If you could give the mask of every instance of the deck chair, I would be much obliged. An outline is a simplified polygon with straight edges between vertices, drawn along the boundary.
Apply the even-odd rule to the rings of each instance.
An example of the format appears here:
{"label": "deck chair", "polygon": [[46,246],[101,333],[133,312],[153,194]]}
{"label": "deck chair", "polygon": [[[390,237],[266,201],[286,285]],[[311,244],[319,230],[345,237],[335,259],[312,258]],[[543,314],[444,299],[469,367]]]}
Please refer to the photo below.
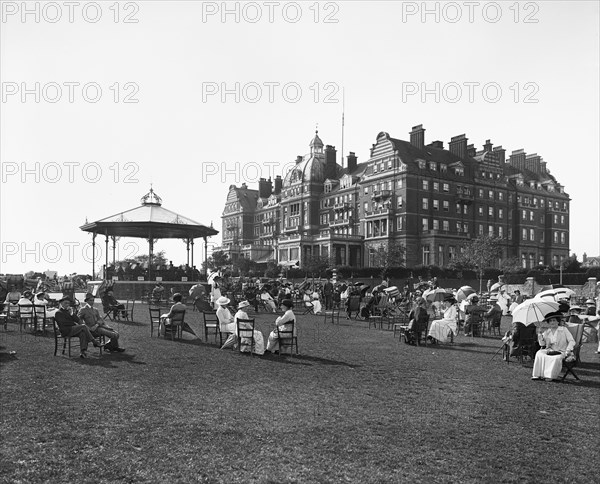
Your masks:
{"label": "deck chair", "polygon": [[223,344],[219,321],[216,315],[216,311],[203,311],[203,322],[205,338],[205,342],[208,342],[208,337],[210,332],[214,332],[215,340],[216,343],[217,334],[219,336],[220,346],[224,345]]}
{"label": "deck chair", "polygon": [[569,372],[575,379],[579,380],[579,378],[573,370],[577,366],[580,364],[580,350],[582,345],[582,341],[584,326],[583,324],[567,324],[567,328],[571,333],[575,341],[575,345],[573,349],[574,357],[572,361],[563,360],[563,366],[566,370],[560,381],[564,381]]}
{"label": "deck chair", "polygon": [[324,310],[323,312],[325,319],[325,323],[331,322],[332,324],[339,323],[340,314],[340,310],[339,305],[336,309],[335,306],[333,309],[329,310]]}
{"label": "deck chair", "polygon": [[285,326],[291,329],[280,330],[282,326],[277,326],[277,331],[279,346],[279,354],[282,355],[284,348],[290,348],[290,355],[292,355],[295,346],[297,356],[298,352],[298,341],[297,336],[295,332],[295,321],[287,322],[286,321]]}
{"label": "deck chair", "polygon": [[240,354],[244,347],[250,347],[250,352],[252,356],[254,354],[255,342],[254,333],[255,323],[255,319],[254,318],[250,319],[237,319],[236,323],[238,338],[238,347]]}
{"label": "deck chair", "polygon": [[302,314],[304,315],[309,314],[313,314],[314,312],[314,306],[312,302],[313,301],[307,301],[303,300],[303,304],[305,309],[303,313]]}

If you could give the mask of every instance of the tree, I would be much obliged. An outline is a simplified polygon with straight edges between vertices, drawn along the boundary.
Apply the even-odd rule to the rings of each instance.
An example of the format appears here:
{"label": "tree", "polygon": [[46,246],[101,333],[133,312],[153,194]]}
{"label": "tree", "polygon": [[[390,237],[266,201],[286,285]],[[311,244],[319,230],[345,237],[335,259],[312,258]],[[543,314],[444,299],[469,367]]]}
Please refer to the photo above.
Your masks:
{"label": "tree", "polygon": [[233,262],[233,267],[237,269],[242,276],[254,271],[257,267],[257,263],[253,260],[249,258],[243,257],[238,257],[238,259]]}
{"label": "tree", "polygon": [[464,270],[475,270],[478,272],[480,281],[480,293],[482,289],[483,272],[488,268],[493,268],[502,255],[502,238],[493,236],[481,235],[476,238],[466,243],[463,247],[463,252],[461,253],[450,262],[449,267],[453,269]]}
{"label": "tree", "polygon": [[267,262],[267,267],[265,271],[265,277],[267,277],[273,279],[277,278],[282,271],[282,270],[281,266],[277,265],[275,261],[271,260]]}
{"label": "tree", "polygon": [[382,279],[385,279],[389,274],[392,268],[404,267],[406,249],[403,245],[395,241],[391,241],[384,245],[380,246],[378,251],[377,249],[373,256],[373,267],[379,267],[382,269],[381,274]]}
{"label": "tree", "polygon": [[221,250],[213,252],[211,256],[201,265],[205,271],[207,267],[210,271],[220,270],[232,264],[228,254]]}
{"label": "tree", "polygon": [[580,260],[579,262],[575,253],[573,253],[569,258],[565,259],[562,263],[563,271],[569,273],[573,273],[580,272],[581,268],[581,264]]}
{"label": "tree", "polygon": [[314,255],[309,255],[303,260],[302,267],[304,270],[314,278],[320,276],[330,265],[330,260],[328,256]]}
{"label": "tree", "polygon": [[504,274],[517,273],[523,270],[522,264],[520,260],[516,257],[511,257],[513,258],[502,259],[500,267]]}

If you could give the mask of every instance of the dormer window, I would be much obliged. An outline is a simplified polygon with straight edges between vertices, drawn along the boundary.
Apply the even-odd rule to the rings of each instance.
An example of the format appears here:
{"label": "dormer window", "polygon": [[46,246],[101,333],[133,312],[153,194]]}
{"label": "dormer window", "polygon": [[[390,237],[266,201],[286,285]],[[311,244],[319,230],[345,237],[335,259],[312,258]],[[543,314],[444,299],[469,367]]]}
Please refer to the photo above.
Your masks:
{"label": "dormer window", "polygon": [[464,169],[461,167],[456,167],[455,166],[454,171],[457,176],[464,176]]}
{"label": "dormer window", "polygon": [[429,162],[429,169],[433,171],[437,171],[437,163],[433,162]]}
{"label": "dormer window", "polygon": [[447,172],[447,165],[445,164],[441,164],[440,167],[440,172],[445,173]]}
{"label": "dormer window", "polygon": [[425,160],[418,160],[418,163],[419,169],[424,169],[426,168],[426,164]]}

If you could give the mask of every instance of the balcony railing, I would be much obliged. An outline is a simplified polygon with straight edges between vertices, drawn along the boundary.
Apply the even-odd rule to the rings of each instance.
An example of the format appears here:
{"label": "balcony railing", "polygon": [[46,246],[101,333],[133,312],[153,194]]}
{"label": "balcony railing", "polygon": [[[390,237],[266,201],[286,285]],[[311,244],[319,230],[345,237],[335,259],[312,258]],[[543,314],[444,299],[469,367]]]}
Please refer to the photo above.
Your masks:
{"label": "balcony railing", "polygon": [[474,198],[473,192],[470,189],[458,188],[456,190],[456,195],[458,199],[472,201]]}
{"label": "balcony railing", "polygon": [[369,218],[387,216],[392,216],[394,211],[390,208],[382,208],[384,209],[379,209],[365,212],[365,218]]}
{"label": "balcony railing", "polygon": [[329,225],[332,227],[341,226],[345,226],[350,225],[353,223],[353,219],[351,218],[347,218],[349,219],[342,219],[334,220],[330,221]]}
{"label": "balcony railing", "polygon": [[373,193],[373,199],[378,199],[387,198],[391,197],[392,193],[392,191],[390,190],[378,190]]}
{"label": "balcony railing", "polygon": [[334,210],[340,210],[349,209],[350,207],[350,203],[346,202],[338,202],[333,205]]}

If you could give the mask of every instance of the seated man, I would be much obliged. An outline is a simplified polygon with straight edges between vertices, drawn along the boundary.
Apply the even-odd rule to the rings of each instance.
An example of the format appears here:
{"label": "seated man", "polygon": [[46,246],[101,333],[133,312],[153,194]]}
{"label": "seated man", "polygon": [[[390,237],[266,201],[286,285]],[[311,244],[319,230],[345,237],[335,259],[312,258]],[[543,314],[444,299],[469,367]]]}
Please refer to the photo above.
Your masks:
{"label": "seated man", "polygon": [[205,288],[203,284],[199,283],[191,287],[189,291],[189,296],[193,298],[193,306],[199,311],[212,311],[212,307],[208,301],[207,297],[207,293]]}
{"label": "seated man", "polygon": [[486,312],[485,308],[478,305],[480,299],[476,296],[472,296],[469,303],[465,308],[465,336],[480,336],[480,326],[483,321],[483,316]]}
{"label": "seated man", "polygon": [[175,293],[173,296],[174,303],[170,309],[169,313],[161,315],[161,327],[159,332],[164,336],[165,334],[165,330],[168,328],[172,330],[174,328],[170,328],[172,324],[175,313],[180,313],[186,311],[187,307],[182,301],[183,296],[179,293]]}
{"label": "seated man", "polygon": [[78,312],[79,319],[83,321],[91,331],[93,336],[96,337],[103,335],[109,338],[105,345],[104,349],[111,352],[122,352],[126,349],[119,347],[119,333],[112,328],[105,324],[97,309],[93,307],[95,297],[90,292],[85,295],[84,303]]}
{"label": "seated man", "polygon": [[125,306],[117,301],[115,297],[112,289],[108,289],[102,297],[102,304],[105,312],[112,312],[114,319],[118,318],[120,310],[122,316],[126,318]]}
{"label": "seated man", "polygon": [[80,342],[80,358],[86,358],[87,356],[86,352],[89,342],[92,342],[95,348],[101,346],[100,342],[94,338],[90,330],[85,324],[81,324],[81,322],[77,315],[71,314],[70,309],[71,301],[69,297],[63,297],[59,302],[59,308],[56,312],[54,317],[61,334],[65,336],[79,336]]}
{"label": "seated man", "polygon": [[485,317],[488,323],[490,329],[494,327],[500,327],[501,323],[502,315],[502,310],[498,302],[498,297],[493,295],[490,299],[490,303],[492,304],[491,308],[485,313]]}
{"label": "seated man", "polygon": [[532,324],[526,326],[522,323],[517,321],[513,321],[512,326],[512,330],[508,332],[502,340],[508,345],[509,349],[508,356],[514,357],[519,355],[523,349],[524,346],[529,345],[532,347],[530,356],[533,360],[535,353],[539,348],[536,335],[536,326]]}
{"label": "seated man", "polygon": [[[290,326],[285,323],[295,322],[295,315],[292,310],[293,306],[293,301],[289,299],[284,299],[281,304],[286,310],[284,314],[276,319],[275,325],[279,327],[280,330],[286,331],[290,331]],[[267,345],[266,352],[276,352],[279,348],[279,339],[277,329],[276,329],[269,334]],[[297,329],[294,324],[294,337]]]}
{"label": "seated man", "polygon": [[152,302],[156,303],[160,302],[160,300],[164,298],[165,290],[165,289],[161,282],[157,282],[154,288],[153,287],[151,298],[152,296]]}

